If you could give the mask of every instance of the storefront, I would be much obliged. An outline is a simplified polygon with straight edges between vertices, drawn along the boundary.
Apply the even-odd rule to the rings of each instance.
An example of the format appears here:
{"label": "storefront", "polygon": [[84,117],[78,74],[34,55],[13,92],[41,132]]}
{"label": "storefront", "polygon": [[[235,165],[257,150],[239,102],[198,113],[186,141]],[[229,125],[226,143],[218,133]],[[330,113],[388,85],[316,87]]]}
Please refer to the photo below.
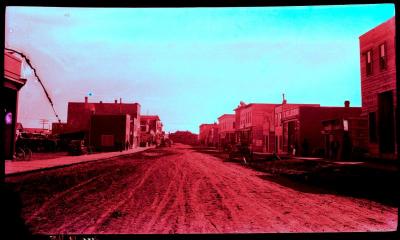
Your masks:
{"label": "storefront", "polygon": [[342,118],[330,119],[322,121],[323,129],[321,132],[324,137],[325,149],[325,157],[330,159],[337,160],[344,159],[342,160],[347,160],[351,158],[357,158],[361,156],[368,151],[368,119],[361,117],[351,117],[347,118]]}
{"label": "storefront", "polygon": [[9,52],[5,51],[4,54],[4,80],[2,93],[3,113],[3,119],[2,123],[4,129],[2,138],[4,142],[2,145],[4,154],[4,159],[12,159],[15,151],[16,131],[16,127],[18,107],[18,93],[21,88],[25,85],[27,79],[21,79],[21,67],[22,61],[20,59]]}

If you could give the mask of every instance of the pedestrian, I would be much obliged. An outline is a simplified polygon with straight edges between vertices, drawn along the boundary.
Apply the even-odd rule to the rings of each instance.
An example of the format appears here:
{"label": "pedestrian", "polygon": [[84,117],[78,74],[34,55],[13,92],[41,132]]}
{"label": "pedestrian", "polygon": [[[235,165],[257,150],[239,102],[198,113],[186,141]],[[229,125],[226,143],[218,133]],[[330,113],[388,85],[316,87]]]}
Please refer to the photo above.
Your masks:
{"label": "pedestrian", "polygon": [[293,147],[292,154],[294,157],[296,154],[296,149],[297,148]]}
{"label": "pedestrian", "polygon": [[292,144],[290,146],[290,152],[292,156],[295,156],[296,152],[295,146]]}

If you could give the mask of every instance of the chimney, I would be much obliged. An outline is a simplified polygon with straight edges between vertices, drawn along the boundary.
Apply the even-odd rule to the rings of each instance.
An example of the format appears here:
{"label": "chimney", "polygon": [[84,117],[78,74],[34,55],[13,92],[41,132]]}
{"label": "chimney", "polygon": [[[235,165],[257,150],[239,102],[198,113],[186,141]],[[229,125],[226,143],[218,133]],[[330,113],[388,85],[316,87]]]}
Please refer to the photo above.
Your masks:
{"label": "chimney", "polygon": [[114,103],[117,104],[117,100],[115,99]]}
{"label": "chimney", "polygon": [[347,99],[344,103],[345,107],[348,108],[350,107],[350,101],[348,100]]}
{"label": "chimney", "polygon": [[120,104],[122,104],[122,98],[120,98]]}
{"label": "chimney", "polygon": [[89,97],[85,96],[85,103],[88,103],[88,98]]}
{"label": "chimney", "polygon": [[100,105],[101,104],[104,102],[100,101]]}

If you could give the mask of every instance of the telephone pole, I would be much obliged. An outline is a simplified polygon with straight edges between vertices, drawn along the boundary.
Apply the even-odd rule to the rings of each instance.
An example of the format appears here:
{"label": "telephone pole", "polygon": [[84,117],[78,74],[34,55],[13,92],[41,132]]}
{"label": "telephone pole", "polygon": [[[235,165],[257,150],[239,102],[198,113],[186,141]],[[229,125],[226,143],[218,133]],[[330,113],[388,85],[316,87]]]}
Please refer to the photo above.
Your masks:
{"label": "telephone pole", "polygon": [[46,129],[44,127],[45,124],[48,124],[48,119],[40,119],[40,124],[42,124],[42,129]]}

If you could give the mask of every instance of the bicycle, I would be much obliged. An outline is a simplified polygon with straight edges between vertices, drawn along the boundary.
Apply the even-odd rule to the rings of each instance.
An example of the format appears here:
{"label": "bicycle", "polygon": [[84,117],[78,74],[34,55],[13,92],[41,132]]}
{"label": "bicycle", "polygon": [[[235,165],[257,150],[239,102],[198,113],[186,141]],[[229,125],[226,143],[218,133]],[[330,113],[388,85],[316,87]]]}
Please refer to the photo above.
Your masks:
{"label": "bicycle", "polygon": [[17,147],[15,155],[15,160],[20,161],[18,160],[23,161],[30,160],[32,157],[32,151],[27,147]]}

